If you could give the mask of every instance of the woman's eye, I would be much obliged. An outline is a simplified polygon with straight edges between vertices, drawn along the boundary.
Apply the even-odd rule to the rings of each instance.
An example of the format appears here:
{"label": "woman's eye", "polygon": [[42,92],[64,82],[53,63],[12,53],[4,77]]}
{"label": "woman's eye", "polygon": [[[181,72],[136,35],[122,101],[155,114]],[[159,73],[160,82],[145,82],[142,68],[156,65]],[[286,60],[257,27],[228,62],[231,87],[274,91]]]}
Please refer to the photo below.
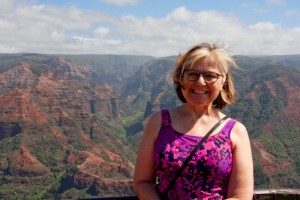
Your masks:
{"label": "woman's eye", "polygon": [[198,74],[196,73],[190,73],[187,75],[191,76],[195,77],[193,76],[198,76]]}
{"label": "woman's eye", "polygon": [[205,76],[207,78],[217,78],[217,74],[213,73],[205,73],[204,77]]}

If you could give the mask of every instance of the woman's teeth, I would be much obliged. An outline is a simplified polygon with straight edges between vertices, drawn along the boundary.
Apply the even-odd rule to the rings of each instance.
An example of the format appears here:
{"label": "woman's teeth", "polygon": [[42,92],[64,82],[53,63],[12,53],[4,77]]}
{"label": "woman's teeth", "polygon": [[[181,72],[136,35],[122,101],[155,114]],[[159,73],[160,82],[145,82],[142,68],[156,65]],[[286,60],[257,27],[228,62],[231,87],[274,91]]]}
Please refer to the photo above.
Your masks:
{"label": "woman's teeth", "polygon": [[205,91],[201,91],[193,90],[194,93],[203,94],[208,93]]}

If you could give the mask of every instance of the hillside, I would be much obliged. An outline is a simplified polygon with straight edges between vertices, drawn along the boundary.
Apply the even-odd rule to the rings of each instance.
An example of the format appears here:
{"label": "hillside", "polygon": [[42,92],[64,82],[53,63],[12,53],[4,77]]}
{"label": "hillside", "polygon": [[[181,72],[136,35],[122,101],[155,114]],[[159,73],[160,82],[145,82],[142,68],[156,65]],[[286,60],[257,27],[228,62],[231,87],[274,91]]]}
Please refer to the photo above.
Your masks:
{"label": "hillside", "polygon": [[[286,61],[277,62],[272,57],[269,61],[248,69],[240,73],[236,78],[239,86],[238,88],[239,98],[235,106],[230,109],[230,114],[235,116],[246,124],[250,134],[255,157],[256,187],[261,188],[269,187],[276,188],[300,188],[300,171],[299,164],[300,156],[298,152],[300,151],[300,128],[299,124],[300,120],[300,114],[299,110],[300,102],[300,72],[294,69],[296,65],[290,66],[290,62],[289,57],[285,57]],[[243,62],[239,63],[243,67]]]}
{"label": "hillside", "polygon": [[[29,54],[0,54],[0,184],[0,196],[23,199],[24,197],[41,198],[76,198],[102,196],[133,195],[132,180],[137,144],[143,129],[145,119],[153,112],[163,108],[171,108],[180,104],[175,94],[170,74],[176,58],[175,56],[160,58],[155,58],[148,56],[86,55],[51,55]],[[251,139],[255,162],[255,188],[300,188],[300,136],[300,109],[300,55],[290,55],[288,56],[259,56],[255,57],[239,56],[235,58],[241,69],[237,70],[233,73],[238,96],[237,103],[223,110],[229,115],[241,121],[247,126]]]}
{"label": "hillside", "polygon": [[73,63],[62,58],[42,55],[17,55],[15,60],[11,57],[4,59],[4,64],[0,67],[2,71],[0,75],[0,156],[0,172],[1,180],[0,195],[15,198],[21,198],[28,195],[32,195],[36,198],[45,197],[52,198],[56,197],[69,198],[75,198],[79,196],[85,196],[133,194],[131,182],[133,173],[135,154],[128,144],[126,138],[125,130],[122,126],[122,120],[126,119],[126,107],[115,93],[111,85],[107,84],[98,84],[93,80],[95,71],[91,66]]}

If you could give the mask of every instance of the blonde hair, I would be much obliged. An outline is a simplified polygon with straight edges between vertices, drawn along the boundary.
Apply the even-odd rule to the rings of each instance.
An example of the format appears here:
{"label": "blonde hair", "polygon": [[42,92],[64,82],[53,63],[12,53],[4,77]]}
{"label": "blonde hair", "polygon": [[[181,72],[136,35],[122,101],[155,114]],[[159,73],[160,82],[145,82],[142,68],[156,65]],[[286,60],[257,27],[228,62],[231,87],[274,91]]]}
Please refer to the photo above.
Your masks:
{"label": "blonde hair", "polygon": [[184,103],[186,103],[186,100],[183,95],[181,90],[183,86],[183,75],[186,69],[190,68],[196,61],[204,59],[209,59],[210,64],[216,67],[220,70],[222,74],[225,78],[223,87],[219,94],[213,103],[213,106],[219,109],[223,109],[226,105],[234,103],[235,99],[235,91],[230,70],[231,67],[237,67],[236,63],[230,55],[223,49],[214,44],[205,43],[201,43],[192,47],[186,52],[179,55],[174,68],[173,75],[173,80],[175,87],[176,93],[179,99]]}

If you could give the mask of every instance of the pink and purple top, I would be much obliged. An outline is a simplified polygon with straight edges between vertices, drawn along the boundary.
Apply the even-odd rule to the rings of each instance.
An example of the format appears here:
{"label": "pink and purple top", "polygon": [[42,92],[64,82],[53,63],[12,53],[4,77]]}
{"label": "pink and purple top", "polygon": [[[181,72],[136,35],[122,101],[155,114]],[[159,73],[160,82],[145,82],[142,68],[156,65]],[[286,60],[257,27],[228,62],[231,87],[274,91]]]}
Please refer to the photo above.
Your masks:
{"label": "pink and purple top", "polygon": [[[204,144],[197,151],[189,163],[185,168],[182,173],[177,179],[173,187],[168,191],[168,199],[173,200],[177,199],[184,200],[186,199],[219,200],[225,199],[227,191],[227,187],[232,165],[232,147],[230,137],[230,132],[237,121],[231,118],[222,129],[218,133],[208,137]],[[182,165],[184,161],[192,150],[203,137],[197,136],[193,136],[178,132],[173,128],[168,110],[162,108],[161,112],[162,118],[162,122],[155,146],[154,155],[155,166],[158,180],[157,191],[161,194],[163,193],[173,177]]]}

